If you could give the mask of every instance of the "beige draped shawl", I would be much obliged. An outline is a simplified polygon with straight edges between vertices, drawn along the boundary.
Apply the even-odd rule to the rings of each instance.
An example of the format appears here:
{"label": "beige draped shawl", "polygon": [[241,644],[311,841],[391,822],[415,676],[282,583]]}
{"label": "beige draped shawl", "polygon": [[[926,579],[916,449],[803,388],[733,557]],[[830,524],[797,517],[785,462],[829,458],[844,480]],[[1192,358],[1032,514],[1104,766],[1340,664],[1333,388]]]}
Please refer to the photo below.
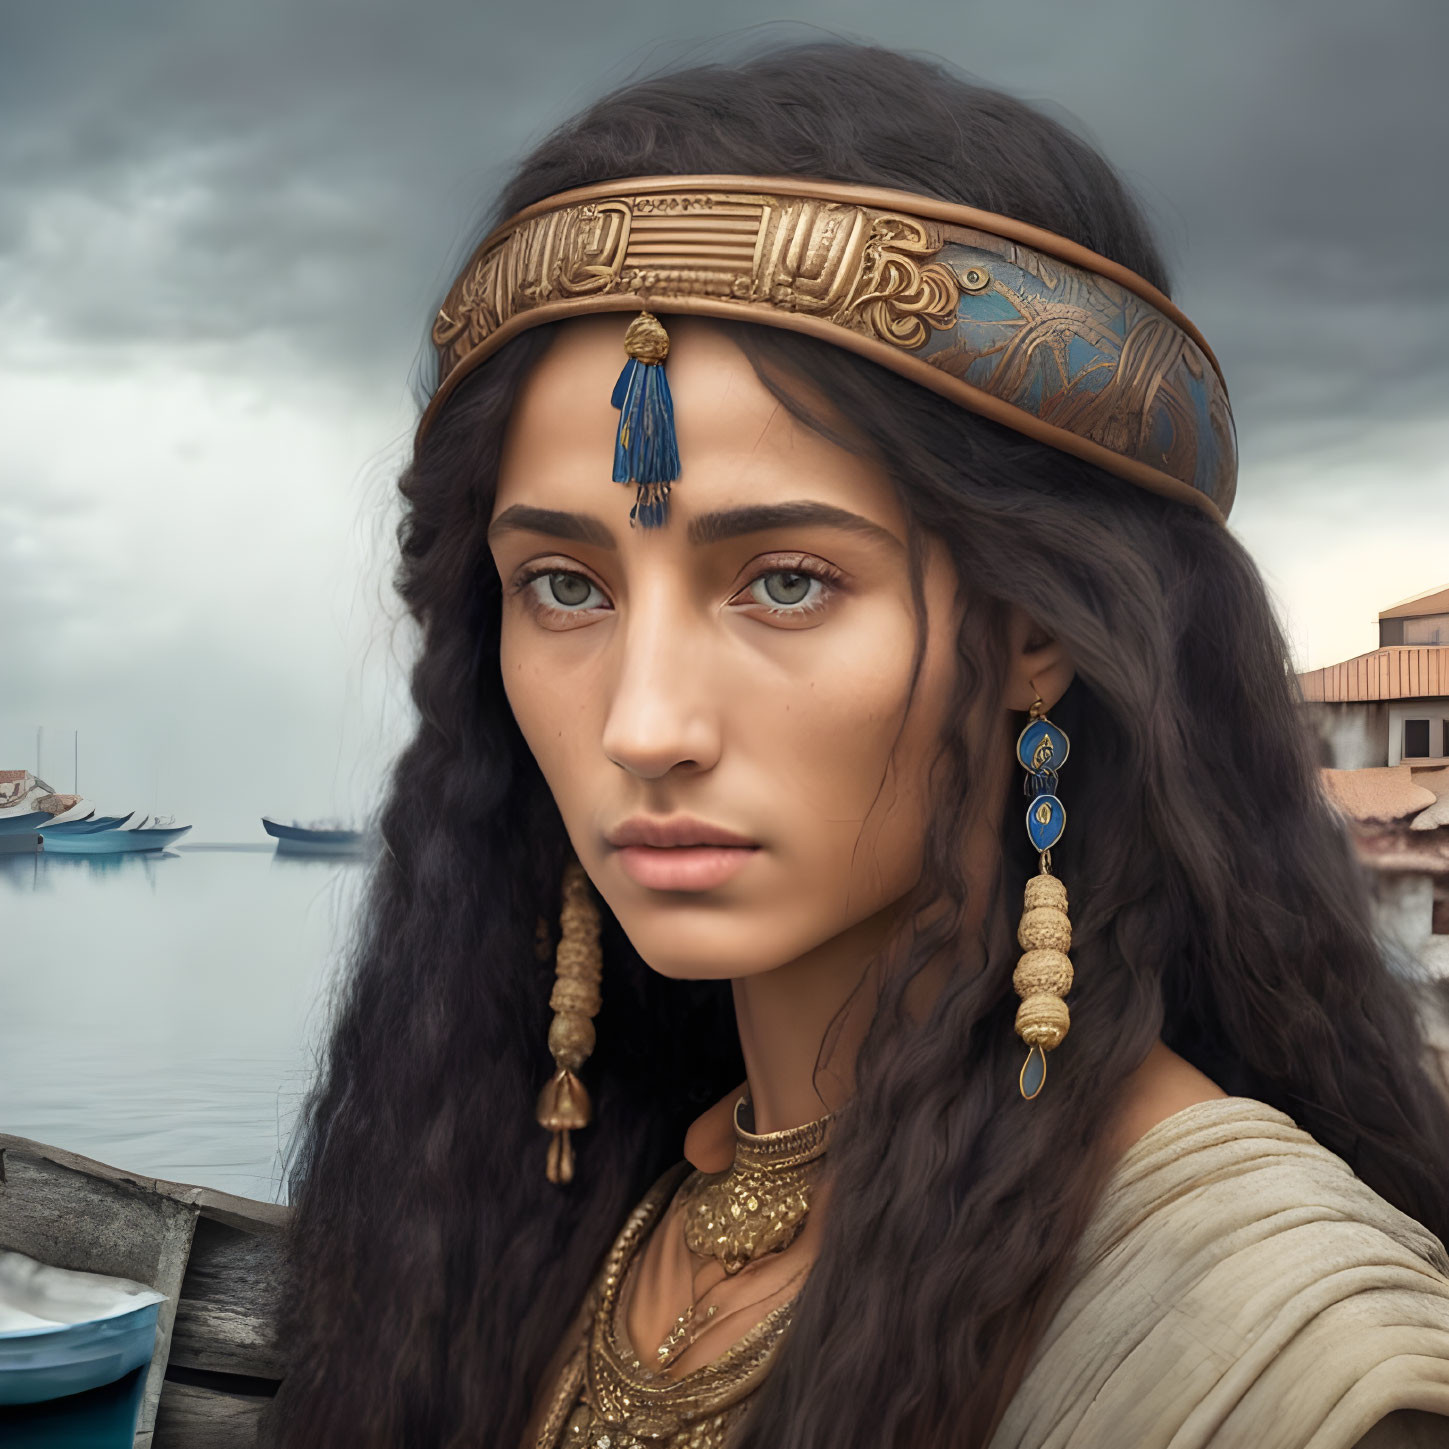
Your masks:
{"label": "beige draped shawl", "polygon": [[1192,1106],[1152,1128],[1122,1159],[1081,1245],[1071,1285],[992,1441],[992,1449],[1320,1449],[1449,1447],[1449,1257],[1428,1230],[1387,1204],[1284,1114],[1251,1100],[1227,1097]]}

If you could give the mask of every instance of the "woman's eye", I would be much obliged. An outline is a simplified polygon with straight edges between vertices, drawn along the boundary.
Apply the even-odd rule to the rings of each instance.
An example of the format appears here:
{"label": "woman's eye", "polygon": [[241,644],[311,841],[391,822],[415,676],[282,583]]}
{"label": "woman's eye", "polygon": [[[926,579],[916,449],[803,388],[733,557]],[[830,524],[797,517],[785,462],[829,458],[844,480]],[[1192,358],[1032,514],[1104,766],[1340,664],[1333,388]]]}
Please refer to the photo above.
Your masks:
{"label": "woman's eye", "polygon": [[779,571],[772,571],[757,581],[770,602],[783,605],[795,605],[805,601],[815,580],[803,573]]}
{"label": "woman's eye", "polygon": [[577,612],[603,605],[606,601],[600,589],[589,579],[581,574],[565,571],[552,571],[536,576],[526,583],[537,605],[547,610]]}
{"label": "woman's eye", "polygon": [[827,588],[824,580],[812,574],[796,570],[777,569],[763,573],[750,583],[748,592],[754,602],[774,612],[800,613],[812,610],[820,605]]}

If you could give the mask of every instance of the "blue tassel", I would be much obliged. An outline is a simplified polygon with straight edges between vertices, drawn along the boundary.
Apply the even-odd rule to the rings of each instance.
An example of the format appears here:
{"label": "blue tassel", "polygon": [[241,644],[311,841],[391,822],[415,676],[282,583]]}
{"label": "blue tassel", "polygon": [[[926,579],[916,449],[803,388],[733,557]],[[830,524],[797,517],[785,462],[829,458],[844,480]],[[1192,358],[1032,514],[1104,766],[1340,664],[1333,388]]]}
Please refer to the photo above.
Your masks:
{"label": "blue tassel", "polygon": [[616,440],[613,479],[617,482],[636,485],[638,492],[629,518],[643,527],[659,527],[667,521],[669,485],[681,474],[671,395],[663,363],[669,346],[662,326],[647,312],[632,322],[624,344],[630,355],[615,386],[611,402],[621,413]]}

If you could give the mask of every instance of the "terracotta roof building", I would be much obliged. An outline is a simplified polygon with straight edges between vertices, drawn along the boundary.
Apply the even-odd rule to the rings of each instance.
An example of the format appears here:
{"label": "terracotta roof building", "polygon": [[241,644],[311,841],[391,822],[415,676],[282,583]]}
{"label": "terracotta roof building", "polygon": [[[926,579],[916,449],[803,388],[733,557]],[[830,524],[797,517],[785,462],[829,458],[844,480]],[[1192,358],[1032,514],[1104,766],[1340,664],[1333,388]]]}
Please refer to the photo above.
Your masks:
{"label": "terracotta roof building", "polygon": [[1449,644],[1441,646],[1389,646],[1299,676],[1305,700],[1318,702],[1339,703],[1449,697]]}
{"label": "terracotta roof building", "polygon": [[1303,699],[1322,743],[1325,791],[1345,817],[1360,860],[1374,872],[1376,912],[1380,930],[1412,953],[1435,974],[1449,981],[1449,588],[1437,588],[1384,610],[1379,615],[1379,649],[1299,676]]}
{"label": "terracotta roof building", "polygon": [[1380,612],[1380,645],[1449,645],[1449,586],[1427,591]]}
{"label": "terracotta roof building", "polygon": [[1449,760],[1449,586],[1427,592],[1382,611],[1378,618],[1380,647],[1368,653],[1298,676],[1304,700],[1314,707],[1315,721],[1325,746],[1326,764],[1343,770],[1395,766],[1403,761],[1431,763]]}

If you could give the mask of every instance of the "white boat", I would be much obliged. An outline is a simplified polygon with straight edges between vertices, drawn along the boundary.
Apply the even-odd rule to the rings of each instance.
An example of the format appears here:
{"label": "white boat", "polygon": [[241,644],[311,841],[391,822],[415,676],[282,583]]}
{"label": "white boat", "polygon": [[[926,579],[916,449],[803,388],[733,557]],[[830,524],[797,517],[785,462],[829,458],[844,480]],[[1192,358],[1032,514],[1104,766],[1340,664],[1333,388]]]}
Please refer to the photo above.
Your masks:
{"label": "white boat", "polygon": [[66,795],[55,792],[50,785],[27,770],[0,771],[0,854],[28,853],[36,850],[41,842],[37,827],[62,821],[71,821],[93,813],[94,807],[77,795]]}
{"label": "white boat", "polygon": [[39,828],[44,854],[103,855],[163,850],[190,831],[190,825],[154,825],[148,817],[125,817],[127,823],[88,832],[74,832],[60,826],[43,825]]}

